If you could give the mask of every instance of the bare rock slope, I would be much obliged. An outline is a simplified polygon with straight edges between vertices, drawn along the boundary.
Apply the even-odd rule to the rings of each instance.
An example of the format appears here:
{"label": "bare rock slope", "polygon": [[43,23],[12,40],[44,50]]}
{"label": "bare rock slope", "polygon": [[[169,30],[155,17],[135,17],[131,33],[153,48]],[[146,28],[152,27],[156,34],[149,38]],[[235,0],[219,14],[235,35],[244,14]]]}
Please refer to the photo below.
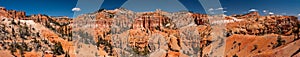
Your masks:
{"label": "bare rock slope", "polygon": [[[242,57],[255,56],[284,56],[299,57],[300,53],[299,52],[300,43],[299,32],[300,23],[296,16],[282,16],[276,15],[260,16],[258,12],[252,12],[243,15],[221,16],[214,16],[189,12],[175,12],[171,13],[159,10],[151,12],[135,12],[121,8],[113,10],[101,10],[91,13],[81,15],[76,18],[72,19],[65,17],[56,17],[39,14],[35,15],[27,16],[25,12],[21,12],[12,10],[7,10],[4,8],[0,8],[0,56],[11,57],[9,56],[41,57],[43,56],[48,57],[56,56],[61,57],[85,57],[83,56],[92,57],[105,56],[128,57],[191,57],[189,56],[198,57],[206,57],[219,56],[234,57],[238,56]],[[219,20],[212,20],[217,19]]]}

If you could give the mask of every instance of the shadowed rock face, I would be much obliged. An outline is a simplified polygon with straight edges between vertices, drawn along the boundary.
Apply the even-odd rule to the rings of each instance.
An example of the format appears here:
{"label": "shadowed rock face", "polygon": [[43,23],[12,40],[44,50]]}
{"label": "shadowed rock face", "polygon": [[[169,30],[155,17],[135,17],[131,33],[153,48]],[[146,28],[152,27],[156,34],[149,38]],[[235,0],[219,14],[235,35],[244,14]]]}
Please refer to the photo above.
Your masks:
{"label": "shadowed rock face", "polygon": [[192,17],[195,18],[195,23],[198,25],[208,25],[208,15],[202,14],[193,14]]}
{"label": "shadowed rock face", "polygon": [[[90,57],[101,56],[137,57],[143,56],[150,57],[187,57],[192,56],[200,57],[213,56],[216,54],[223,53],[223,56],[239,56],[243,57],[252,56],[290,56],[299,57],[299,26],[299,22],[295,16],[277,16],[273,15],[265,16],[260,16],[258,12],[251,12],[247,14],[220,17],[221,20],[209,21],[216,16],[210,16],[205,14],[201,14],[188,12],[178,12],[170,13],[159,10],[152,12],[135,12],[121,8],[113,10],[103,10],[96,12],[82,15],[72,19],[65,17],[54,17],[40,14],[28,16],[25,16],[25,12],[20,12],[12,10],[8,11],[4,8],[0,8],[0,52],[5,54],[0,54],[0,56],[23,56],[27,57],[34,56],[40,57],[45,56],[56,56],[60,57],[65,56],[77,57],[88,56]],[[213,25],[213,24],[224,24],[224,28],[220,28]],[[220,34],[220,37],[215,38],[215,34]],[[210,24],[210,22],[214,23]]]}

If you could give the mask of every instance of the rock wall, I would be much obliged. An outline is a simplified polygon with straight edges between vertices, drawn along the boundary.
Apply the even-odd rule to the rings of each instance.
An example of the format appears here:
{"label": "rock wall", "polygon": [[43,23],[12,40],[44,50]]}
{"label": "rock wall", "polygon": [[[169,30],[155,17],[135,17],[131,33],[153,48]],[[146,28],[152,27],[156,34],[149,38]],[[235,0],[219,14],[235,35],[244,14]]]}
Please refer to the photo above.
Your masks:
{"label": "rock wall", "polygon": [[[60,57],[65,56],[78,57],[87,56],[91,57],[98,56],[137,57],[145,56],[148,57],[187,57],[191,56],[198,57],[212,57],[216,56],[215,54],[222,54],[221,56],[231,57],[242,56],[240,57],[263,56],[290,56],[299,57],[299,37],[299,27],[300,23],[296,16],[280,16],[274,15],[260,16],[258,12],[251,12],[247,14],[240,15],[224,16],[220,17],[203,14],[188,12],[178,12],[170,13],[159,10],[152,12],[135,12],[121,8],[113,10],[100,10],[96,12],[81,15],[73,19],[65,17],[56,17],[39,14],[28,16],[23,12],[8,10],[0,7],[0,52],[7,53],[9,51],[11,56],[30,56],[46,56],[56,56]],[[217,18],[221,19],[211,21],[213,18]],[[224,28],[216,26],[222,24]]]}

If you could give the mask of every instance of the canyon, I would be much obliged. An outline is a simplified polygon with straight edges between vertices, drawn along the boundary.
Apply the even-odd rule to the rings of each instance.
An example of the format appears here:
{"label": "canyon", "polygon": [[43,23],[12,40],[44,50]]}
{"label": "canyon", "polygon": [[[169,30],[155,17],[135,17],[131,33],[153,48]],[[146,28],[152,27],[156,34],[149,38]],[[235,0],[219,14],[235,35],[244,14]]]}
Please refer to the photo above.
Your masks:
{"label": "canyon", "polygon": [[[178,12],[169,12],[158,10],[151,12],[136,12],[122,8],[120,8],[113,10],[109,10],[101,9],[91,13],[83,14],[75,18],[70,18],[62,16],[57,17],[40,14],[26,16],[26,12],[12,10],[8,10],[1,6],[0,11],[0,56],[9,57],[17,56],[18,57],[54,57],[52,56],[61,57],[139,57],[213,57],[217,56],[228,57],[250,57],[254,56],[263,57],[272,57],[276,56],[283,57],[300,57],[300,39],[299,33],[300,22],[297,17],[293,16],[275,15],[269,15],[263,16],[255,11],[250,12],[246,14],[225,16],[227,15],[209,15],[184,11]],[[219,20],[212,20],[217,19]]]}

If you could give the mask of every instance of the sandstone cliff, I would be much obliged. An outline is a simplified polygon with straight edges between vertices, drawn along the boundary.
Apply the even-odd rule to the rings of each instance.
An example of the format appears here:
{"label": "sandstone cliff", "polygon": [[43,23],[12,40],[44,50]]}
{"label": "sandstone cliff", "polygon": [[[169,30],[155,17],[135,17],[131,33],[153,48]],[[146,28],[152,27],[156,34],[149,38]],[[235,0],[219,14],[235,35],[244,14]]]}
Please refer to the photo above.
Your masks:
{"label": "sandstone cliff", "polygon": [[27,16],[25,12],[11,10],[7,10],[4,8],[0,8],[0,52],[0,56],[8,56],[43,57],[41,56],[49,57],[56,56],[60,57],[64,56],[77,57],[81,57],[85,56],[92,57],[102,56],[131,57],[139,57],[143,56],[150,57],[187,57],[191,56],[196,57],[208,57],[219,56],[234,57],[241,56],[239,57],[262,56],[282,56],[299,57],[300,36],[299,27],[300,23],[296,16],[282,16],[272,15],[262,16],[257,12],[251,12],[247,14],[227,16],[215,16],[190,12],[175,12],[171,13],[159,10],[151,12],[135,12],[121,8],[113,10],[100,10],[96,12],[81,15],[76,18],[72,19],[65,17],[56,17],[39,14],[35,15]]}

